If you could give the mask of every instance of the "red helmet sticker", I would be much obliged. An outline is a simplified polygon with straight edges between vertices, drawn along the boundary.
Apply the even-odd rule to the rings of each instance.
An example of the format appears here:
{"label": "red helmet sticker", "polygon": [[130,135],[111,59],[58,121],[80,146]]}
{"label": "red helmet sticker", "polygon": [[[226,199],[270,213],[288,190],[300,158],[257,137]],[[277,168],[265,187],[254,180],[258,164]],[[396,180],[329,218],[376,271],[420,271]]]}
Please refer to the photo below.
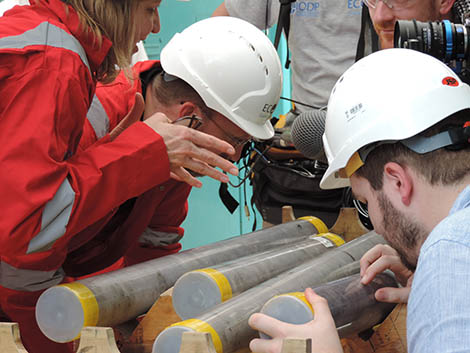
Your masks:
{"label": "red helmet sticker", "polygon": [[450,76],[446,76],[442,81],[443,86],[444,85],[451,86],[455,87],[459,85],[459,82],[454,78]]}

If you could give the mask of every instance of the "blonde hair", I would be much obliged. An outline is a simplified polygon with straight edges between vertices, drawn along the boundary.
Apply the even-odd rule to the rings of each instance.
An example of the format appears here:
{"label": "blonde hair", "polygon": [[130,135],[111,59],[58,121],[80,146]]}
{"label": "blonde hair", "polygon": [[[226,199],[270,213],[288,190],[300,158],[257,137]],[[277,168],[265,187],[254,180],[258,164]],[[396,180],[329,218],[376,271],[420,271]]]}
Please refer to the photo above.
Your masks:
{"label": "blonde hair", "polygon": [[134,40],[135,34],[134,16],[139,2],[139,0],[62,0],[66,3],[72,6],[77,12],[81,22],[85,30],[90,30],[96,38],[100,47],[102,44],[103,36],[107,37],[113,44],[106,57],[96,73],[96,79],[104,83],[109,83],[117,76],[121,68],[129,68],[132,54],[135,44]]}

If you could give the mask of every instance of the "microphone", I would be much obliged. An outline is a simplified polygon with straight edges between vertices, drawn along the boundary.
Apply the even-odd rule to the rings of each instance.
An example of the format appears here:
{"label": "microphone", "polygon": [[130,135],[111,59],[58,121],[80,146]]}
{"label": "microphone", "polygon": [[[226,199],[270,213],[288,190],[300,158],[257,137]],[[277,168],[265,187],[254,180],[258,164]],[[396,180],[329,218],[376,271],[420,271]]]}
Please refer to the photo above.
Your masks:
{"label": "microphone", "polygon": [[467,25],[470,19],[470,1],[468,0],[456,0],[453,6],[453,10],[460,20],[462,24]]}
{"label": "microphone", "polygon": [[296,149],[302,153],[305,157],[327,163],[327,159],[323,147],[322,136],[325,129],[326,111],[322,110],[312,110],[301,113],[294,121],[291,132],[293,143]]}

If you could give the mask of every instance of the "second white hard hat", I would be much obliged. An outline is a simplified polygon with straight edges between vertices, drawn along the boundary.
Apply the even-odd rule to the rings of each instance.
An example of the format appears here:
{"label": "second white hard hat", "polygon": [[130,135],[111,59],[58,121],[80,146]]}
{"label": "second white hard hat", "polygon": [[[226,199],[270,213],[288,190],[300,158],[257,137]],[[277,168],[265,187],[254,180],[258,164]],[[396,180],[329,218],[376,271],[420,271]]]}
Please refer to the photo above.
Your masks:
{"label": "second white hard hat", "polygon": [[414,136],[454,113],[470,107],[470,87],[461,81],[459,77],[443,63],[429,55],[408,49],[386,49],[372,54],[358,61],[341,76],[334,87],[329,98],[323,143],[329,166],[321,181],[320,186],[325,189],[339,188],[349,185],[349,176],[355,171],[352,165],[355,161],[356,152],[370,143],[389,140],[394,141],[401,140]]}
{"label": "second white hard hat", "polygon": [[160,56],[162,66],[165,72],[184,80],[197,91],[207,106],[227,117],[244,131],[258,139],[268,139],[272,137],[274,132],[270,119],[279,99],[282,86],[282,70],[278,54],[268,37],[260,30],[246,21],[236,18],[223,16],[205,19],[195,23],[173,37],[163,49]]}

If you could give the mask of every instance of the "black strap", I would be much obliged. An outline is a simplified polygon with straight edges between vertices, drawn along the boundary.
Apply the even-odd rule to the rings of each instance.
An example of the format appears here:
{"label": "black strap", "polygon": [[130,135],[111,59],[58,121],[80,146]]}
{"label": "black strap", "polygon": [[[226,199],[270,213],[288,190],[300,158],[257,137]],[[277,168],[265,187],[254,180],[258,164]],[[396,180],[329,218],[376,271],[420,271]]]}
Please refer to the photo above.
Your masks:
{"label": "black strap", "polygon": [[[142,91],[142,95],[145,101],[146,97],[146,94],[147,86],[152,82],[155,77],[163,71],[160,62],[156,62],[151,68],[147,70],[140,73],[139,77],[141,81]],[[143,121],[144,119],[144,114],[143,112],[140,120]]]}
{"label": "black strap", "polygon": [[163,70],[160,63],[156,62],[152,67],[147,70],[140,73],[139,77],[141,81],[142,89],[142,93],[145,100],[147,86],[152,82],[155,77],[156,76],[162,72]]}
{"label": "black strap", "polygon": [[371,20],[369,11],[367,9],[367,19],[369,28],[371,35],[372,52],[377,52],[379,49],[379,41],[378,36],[373,26],[372,20]]}
{"label": "black strap", "polygon": [[256,230],[257,226],[257,222],[256,211],[254,205],[255,204],[254,199],[254,195],[252,195],[250,202],[251,203],[251,207],[254,217],[254,219],[252,227],[252,232],[254,232]]}
{"label": "black strap", "polygon": [[[282,31],[284,31],[286,39],[286,43],[288,43],[289,30],[290,26],[290,20],[291,4],[297,0],[280,0],[280,8],[278,20],[275,37],[274,44],[275,48],[278,48]],[[287,44],[286,57],[285,68],[288,69],[290,65],[289,52],[288,46]]]}
{"label": "black strap", "polygon": [[375,52],[379,50],[378,45],[378,36],[373,28],[373,26],[367,6],[364,5],[362,8],[361,21],[361,29],[356,52],[356,56],[355,61],[357,61],[365,56],[365,46],[366,30],[368,27],[371,37],[372,52]]}
{"label": "black strap", "polygon": [[[252,231],[255,231],[257,227],[257,220],[255,208],[255,200],[260,198],[261,193],[268,181],[266,178],[258,178],[256,182],[256,188],[254,182],[255,177],[254,175],[250,182],[253,187],[252,190],[252,196],[250,200],[252,212],[253,212],[254,218],[252,229]],[[268,164],[261,163],[257,163],[261,157],[258,153],[250,155],[250,162],[253,166],[252,173],[256,174],[261,175],[262,170],[266,168]],[[261,149],[262,151],[262,155],[264,155],[266,151],[270,149],[271,145],[268,145]],[[267,142],[260,142],[259,145],[263,145]],[[259,211],[262,212],[262,210]]]}
{"label": "black strap", "polygon": [[239,202],[232,196],[228,190],[228,186],[227,183],[220,182],[219,192],[219,196],[221,200],[231,214],[233,214],[239,205]]}
{"label": "black strap", "polygon": [[355,61],[357,61],[362,58],[364,57],[365,47],[365,29],[366,11],[368,14],[368,11],[367,6],[363,5],[362,9],[361,18],[361,26],[359,38],[357,46]]}

